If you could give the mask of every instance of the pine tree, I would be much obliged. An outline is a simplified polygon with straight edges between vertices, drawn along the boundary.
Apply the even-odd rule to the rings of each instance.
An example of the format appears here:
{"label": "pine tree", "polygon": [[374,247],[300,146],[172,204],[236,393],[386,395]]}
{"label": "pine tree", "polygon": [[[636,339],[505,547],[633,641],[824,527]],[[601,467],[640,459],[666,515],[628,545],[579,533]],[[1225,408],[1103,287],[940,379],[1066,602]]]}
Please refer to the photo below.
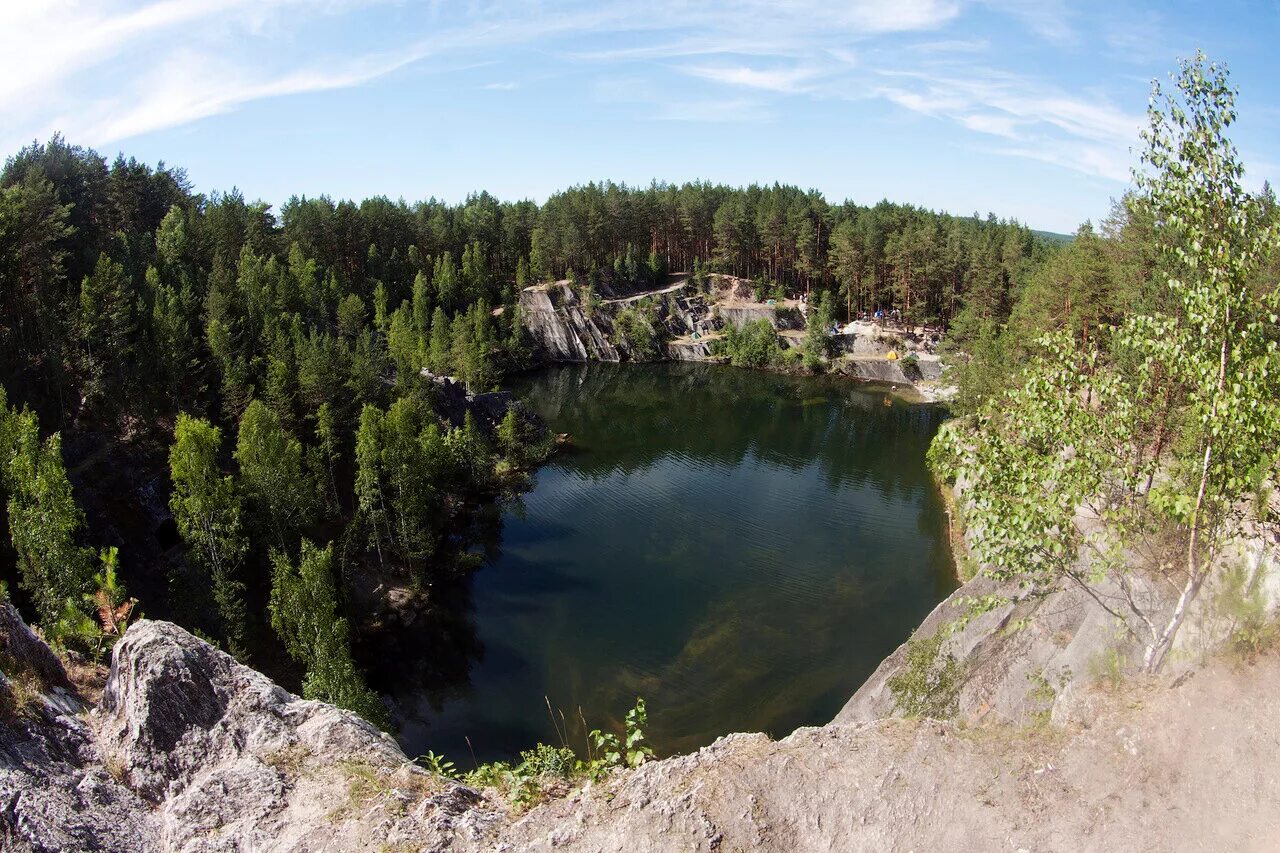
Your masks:
{"label": "pine tree", "polygon": [[453,372],[452,330],[449,319],[441,307],[437,307],[433,314],[431,325],[431,332],[428,356],[428,363],[432,372],[438,375],[447,375]]}
{"label": "pine tree", "polygon": [[395,368],[397,387],[403,391],[410,388],[418,376],[419,366],[419,340],[414,331],[411,310],[408,303],[404,303],[393,313],[387,335],[387,345],[388,355]]}
{"label": "pine tree", "polygon": [[482,246],[478,241],[473,241],[465,248],[462,258],[462,266],[463,298],[466,303],[472,303],[487,298],[489,294],[489,275]]}
{"label": "pine tree", "polygon": [[122,265],[114,261],[104,253],[100,255],[93,274],[85,278],[80,291],[79,334],[86,399],[115,411],[125,402],[120,397],[131,374],[130,368],[136,337],[135,307],[131,287]]}
{"label": "pine tree", "polygon": [[513,466],[520,467],[525,463],[527,456],[524,445],[522,425],[514,407],[509,407],[506,413],[496,429],[496,438],[499,450]]}
{"label": "pine tree", "polygon": [[384,562],[383,549],[388,543],[388,502],[384,493],[382,464],[383,454],[383,413],[375,406],[366,403],[362,411],[355,444],[356,475],[354,488],[356,501],[357,520],[367,528],[369,545],[377,551],[380,562]]}
{"label": "pine tree", "polygon": [[344,338],[354,339],[364,330],[367,320],[366,310],[363,302],[357,294],[347,294],[339,304],[337,310],[337,324],[339,332]]}
{"label": "pine tree", "polygon": [[316,413],[315,425],[316,447],[324,462],[329,496],[328,501],[336,511],[340,506],[339,496],[335,470],[341,459],[341,442],[337,420],[332,406],[327,402],[320,405]]}
{"label": "pine tree", "polygon": [[388,309],[388,292],[384,283],[380,281],[375,286],[373,295],[374,313],[374,326],[380,332],[385,333],[389,322]]}
{"label": "pine tree", "polygon": [[437,306],[452,310],[458,307],[461,296],[461,285],[458,272],[450,252],[446,252],[437,259],[433,273],[432,280],[437,296]]}
{"label": "pine tree", "polygon": [[430,297],[430,283],[426,275],[422,272],[418,272],[414,280],[412,292],[412,329],[419,340],[425,342],[430,329],[431,312]]}
{"label": "pine tree", "polygon": [[199,356],[196,342],[188,320],[195,312],[195,306],[189,290],[178,291],[163,281],[157,269],[153,266],[147,269],[146,278],[147,286],[152,295],[152,308],[150,322],[151,351],[149,363],[166,403],[175,406],[181,400],[193,395],[194,376],[199,372]]}

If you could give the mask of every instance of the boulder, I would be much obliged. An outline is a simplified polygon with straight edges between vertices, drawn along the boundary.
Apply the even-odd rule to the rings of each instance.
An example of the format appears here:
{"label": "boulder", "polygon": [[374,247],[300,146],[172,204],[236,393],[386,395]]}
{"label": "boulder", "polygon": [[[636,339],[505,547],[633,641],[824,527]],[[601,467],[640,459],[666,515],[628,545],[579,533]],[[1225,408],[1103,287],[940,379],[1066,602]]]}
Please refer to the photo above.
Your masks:
{"label": "boulder", "polygon": [[147,804],[110,772],[113,766],[95,746],[93,733],[80,714],[83,708],[60,660],[26,624],[9,602],[0,602],[0,694],[3,698],[0,717],[0,849],[8,851],[121,850],[154,850],[158,842],[158,826]]}
{"label": "boulder", "polygon": [[128,785],[155,806],[162,848],[189,850],[227,850],[356,849],[374,841],[393,845],[409,839],[430,849],[453,843],[460,832],[479,838],[496,816],[475,792],[422,771],[410,763],[392,739],[356,715],[321,702],[299,699],[254,670],[172,624],[143,620],[132,626],[114,650],[110,676],[96,719],[99,748],[119,761]]}

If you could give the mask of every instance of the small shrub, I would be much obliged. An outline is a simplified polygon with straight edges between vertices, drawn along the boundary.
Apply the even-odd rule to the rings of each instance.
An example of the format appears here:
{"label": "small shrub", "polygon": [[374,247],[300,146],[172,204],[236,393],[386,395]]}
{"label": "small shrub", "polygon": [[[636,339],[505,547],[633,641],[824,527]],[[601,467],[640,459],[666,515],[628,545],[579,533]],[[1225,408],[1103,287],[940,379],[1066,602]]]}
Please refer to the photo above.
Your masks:
{"label": "small shrub", "polygon": [[654,756],[654,752],[647,744],[644,730],[647,725],[647,710],[643,698],[637,698],[636,705],[626,714],[624,735],[621,739],[615,734],[594,730],[588,735],[598,754],[597,759],[605,768],[617,766],[637,767]]}
{"label": "small shrub", "polygon": [[726,328],[724,337],[717,340],[713,345],[713,354],[727,357],[734,366],[761,368],[769,367],[779,362],[783,357],[776,330],[767,319],[759,319],[737,327],[731,324]]}
{"label": "small shrub", "polygon": [[1251,576],[1246,564],[1235,564],[1223,570],[1223,581],[1215,602],[1217,611],[1229,621],[1228,649],[1243,659],[1251,661],[1280,641],[1280,622],[1268,616],[1266,599],[1263,593],[1261,571]]}
{"label": "small shrub", "polygon": [[959,691],[963,683],[963,667],[950,653],[940,654],[945,632],[939,631],[929,638],[912,637],[908,642],[903,666],[888,680],[887,685],[894,699],[895,710],[909,717],[926,717],[936,719],[948,719],[957,712]]}
{"label": "small shrub", "polygon": [[457,779],[459,775],[454,762],[448,760],[443,756],[429,750],[426,754],[418,756],[414,761],[428,771],[449,779]]}
{"label": "small shrub", "polygon": [[520,752],[521,763],[532,776],[549,776],[568,780],[573,776],[580,763],[572,749],[565,747],[553,747],[547,744],[540,743],[533,749]]}
{"label": "small shrub", "polygon": [[499,761],[483,764],[473,770],[466,773],[462,776],[462,781],[469,786],[476,788],[501,788],[505,773],[511,770],[511,764]]}
{"label": "small shrub", "polygon": [[614,320],[613,343],[618,347],[628,349],[631,359],[635,361],[642,361],[654,359],[659,355],[658,333],[655,327],[653,310],[649,306],[642,305],[622,309]]}
{"label": "small shrub", "polygon": [[1112,690],[1116,689],[1123,683],[1128,662],[1127,656],[1117,648],[1109,648],[1091,657],[1088,667],[1090,676],[1094,683]]}

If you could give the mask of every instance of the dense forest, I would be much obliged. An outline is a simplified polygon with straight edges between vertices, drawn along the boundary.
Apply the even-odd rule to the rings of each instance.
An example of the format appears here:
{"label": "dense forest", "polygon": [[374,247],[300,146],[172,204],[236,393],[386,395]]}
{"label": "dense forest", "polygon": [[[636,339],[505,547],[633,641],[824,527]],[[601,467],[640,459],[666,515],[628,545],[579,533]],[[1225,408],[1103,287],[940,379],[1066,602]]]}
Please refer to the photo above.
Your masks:
{"label": "dense forest", "polygon": [[[590,184],[557,194],[543,203],[501,203],[483,192],[458,204],[292,198],[277,214],[235,192],[196,195],[182,170],[118,157],[113,161],[56,137],[11,156],[0,175],[0,380],[7,392],[0,441],[7,526],[3,574],[53,639],[83,649],[104,649],[102,612],[129,614],[126,587],[143,592],[142,608],[201,630],[242,657],[269,656],[282,647],[308,673],[307,692],[372,711],[351,661],[348,577],[369,565],[422,587],[456,572],[469,505],[497,491],[508,474],[537,460],[544,443],[535,425],[511,412],[501,424],[449,423],[425,370],[459,377],[471,390],[484,391],[531,362],[515,296],[528,283],[557,276],[618,290],[641,286],[672,269],[714,270],[753,277],[777,291],[826,291],[848,311],[897,307],[910,319],[945,322],[959,314],[1000,323],[1020,283],[1052,250],[1016,222],[947,216],[896,204],[834,206],[797,188]],[[110,465],[150,469],[181,546],[180,558],[144,547],[100,506],[87,513],[79,504],[98,487],[73,471],[105,456]],[[293,621],[301,611],[320,621],[307,630]]]}
{"label": "dense forest", "polygon": [[[956,217],[892,203],[835,205],[796,187],[588,184],[556,194],[540,205],[475,194],[461,204],[291,198],[278,213],[237,193],[196,194],[182,169],[102,156],[56,137],[12,155],[0,175],[0,489],[4,514],[0,578],[52,639],[83,654],[102,654],[135,610],[175,619],[267,669],[291,673],[307,692],[384,720],[379,700],[364,686],[352,650],[361,612],[352,601],[370,576],[424,591],[466,570],[476,508],[508,488],[548,450],[545,430],[517,407],[487,422],[449,396],[432,375],[454,375],[475,393],[535,363],[520,320],[517,295],[528,283],[559,278],[619,292],[642,287],[670,271],[716,271],[754,279],[774,292],[811,294],[822,321],[864,310],[897,308],[908,322],[941,324],[961,388],[957,410],[975,411],[1016,384],[1042,333],[1056,331],[1086,349],[1133,312],[1167,308],[1156,216],[1146,194],[1128,195],[1097,229],[1087,223],[1065,243],[992,216]],[[112,506],[120,483],[102,471],[136,471],[135,493],[153,496],[151,505]],[[747,329],[740,348],[766,356],[778,344]],[[120,519],[145,514],[159,526],[138,530]],[[1268,215],[1275,205],[1267,189],[1257,202]]]}

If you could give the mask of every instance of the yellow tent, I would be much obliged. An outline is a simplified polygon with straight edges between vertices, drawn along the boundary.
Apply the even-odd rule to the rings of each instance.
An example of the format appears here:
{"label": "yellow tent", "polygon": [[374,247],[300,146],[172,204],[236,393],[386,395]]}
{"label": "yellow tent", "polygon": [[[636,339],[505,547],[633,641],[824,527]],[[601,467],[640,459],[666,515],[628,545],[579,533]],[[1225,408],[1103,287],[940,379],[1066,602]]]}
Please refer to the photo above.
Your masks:
{"label": "yellow tent", "polygon": [[898,360],[899,357],[896,350],[890,350],[886,356],[887,360]]}

